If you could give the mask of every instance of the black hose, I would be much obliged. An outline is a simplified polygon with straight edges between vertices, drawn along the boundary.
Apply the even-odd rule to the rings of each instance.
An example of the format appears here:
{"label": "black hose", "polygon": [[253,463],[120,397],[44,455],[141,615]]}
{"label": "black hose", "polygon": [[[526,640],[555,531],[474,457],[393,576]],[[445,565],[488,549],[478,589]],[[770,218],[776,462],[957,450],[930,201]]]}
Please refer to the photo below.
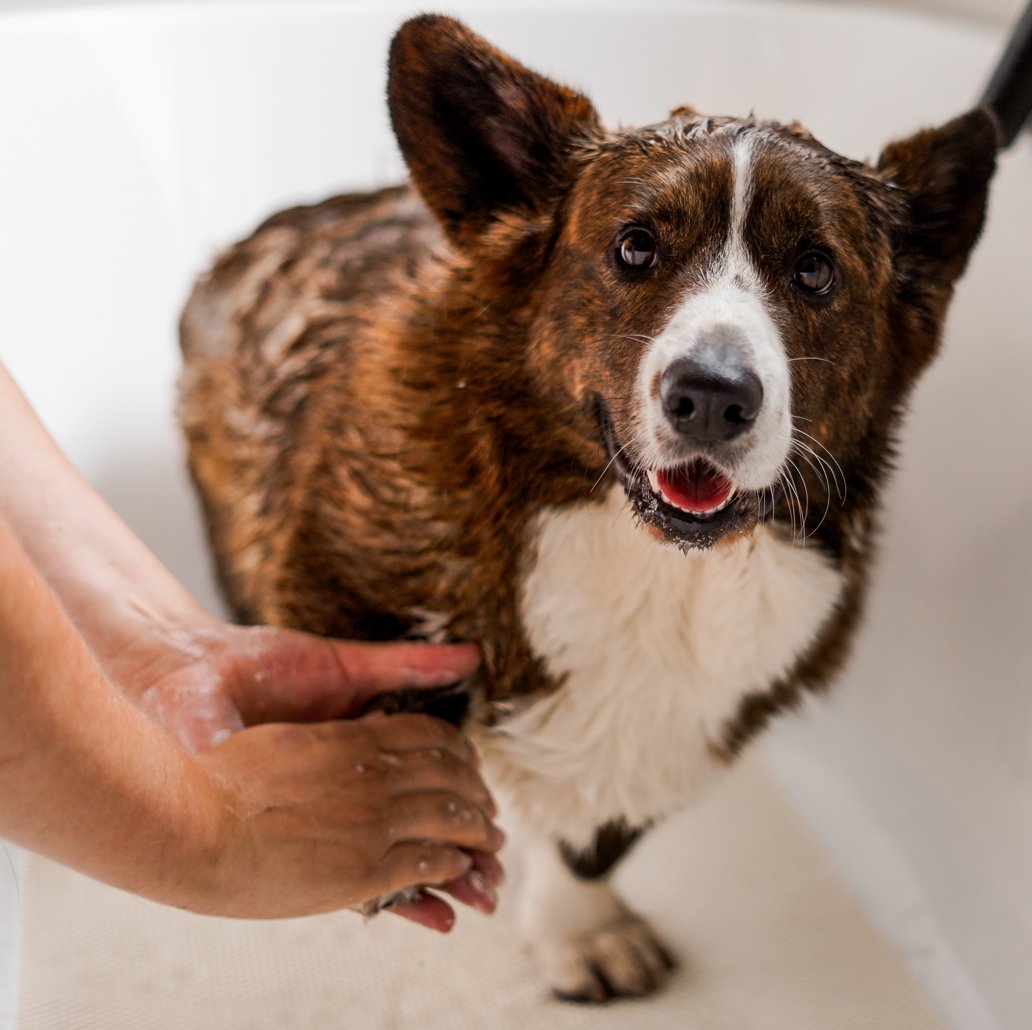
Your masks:
{"label": "black hose", "polygon": [[1019,21],[983,95],[981,102],[992,110],[1000,121],[1002,131],[1000,147],[1005,148],[1011,144],[1024,125],[1029,124],[1032,111],[1032,2],[1030,2]]}

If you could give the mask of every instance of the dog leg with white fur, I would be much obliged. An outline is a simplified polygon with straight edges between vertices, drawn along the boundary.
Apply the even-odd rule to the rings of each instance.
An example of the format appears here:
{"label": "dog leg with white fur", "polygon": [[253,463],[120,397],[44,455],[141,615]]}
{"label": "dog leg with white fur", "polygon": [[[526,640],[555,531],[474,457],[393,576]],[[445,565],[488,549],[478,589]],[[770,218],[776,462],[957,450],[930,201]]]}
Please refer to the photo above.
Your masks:
{"label": "dog leg with white fur", "polygon": [[600,875],[578,875],[572,869],[585,864],[581,856],[552,839],[538,837],[526,842],[527,871],[516,915],[523,934],[553,991],[562,999],[599,1004],[618,997],[641,997],[657,989],[675,966],[671,956],[646,921],[628,908],[613,892],[608,882],[613,862],[601,863]]}

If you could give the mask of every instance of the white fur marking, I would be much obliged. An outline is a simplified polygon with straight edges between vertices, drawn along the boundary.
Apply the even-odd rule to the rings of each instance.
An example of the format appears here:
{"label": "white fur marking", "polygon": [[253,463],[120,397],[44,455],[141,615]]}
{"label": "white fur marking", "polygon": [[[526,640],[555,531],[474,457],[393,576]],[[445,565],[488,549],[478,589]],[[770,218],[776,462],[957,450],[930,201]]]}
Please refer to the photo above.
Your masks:
{"label": "white fur marking", "polygon": [[492,779],[503,798],[537,833],[559,835],[576,847],[588,845],[598,824],[620,816],[637,826],[685,802],[719,764],[710,751],[745,695],[764,688],[789,669],[815,637],[840,595],[841,577],[818,552],[786,544],[762,526],[749,541],[686,555],[655,541],[636,525],[625,493],[615,486],[603,505],[580,506],[544,514],[538,526],[537,559],[523,583],[523,616],[530,643],[553,675],[567,678],[560,690],[483,735],[480,741]]}
{"label": "white fur marking", "polygon": [[532,834],[525,840],[526,877],[523,884],[516,918],[523,934],[531,942],[549,938],[573,940],[627,914],[626,907],[614,896],[605,880],[590,881],[577,879],[564,864],[554,840]]}
{"label": "white fur marking", "polygon": [[775,481],[787,457],[791,435],[789,367],[780,334],[767,309],[765,289],[749,255],[744,233],[747,215],[752,199],[752,139],[747,135],[734,140],[732,155],[733,184],[729,235],[718,265],[709,275],[703,289],[686,295],[646,354],[639,371],[638,386],[640,414],[633,450],[648,467],[660,468],[685,462],[684,443],[670,426],[657,400],[652,396],[653,384],[673,362],[686,357],[706,364],[709,350],[716,342],[728,344],[739,351],[763,384],[764,403],[752,429],[735,444],[736,456],[725,469],[741,489],[763,490]]}
{"label": "white fur marking", "polygon": [[726,274],[739,276],[757,292],[761,292],[758,277],[747,252],[744,236],[744,228],[749,204],[752,198],[751,164],[752,160],[752,140],[747,136],[737,139],[733,147],[733,188],[731,218],[731,229],[724,259]]}
{"label": "white fur marking", "polygon": [[607,994],[599,975],[620,994],[643,995],[651,992],[670,972],[661,944],[646,923],[631,911],[613,894],[607,883],[580,880],[574,877],[562,862],[553,840],[535,838],[528,849],[526,873],[517,913],[518,924],[553,989],[570,996],[603,1002]]}

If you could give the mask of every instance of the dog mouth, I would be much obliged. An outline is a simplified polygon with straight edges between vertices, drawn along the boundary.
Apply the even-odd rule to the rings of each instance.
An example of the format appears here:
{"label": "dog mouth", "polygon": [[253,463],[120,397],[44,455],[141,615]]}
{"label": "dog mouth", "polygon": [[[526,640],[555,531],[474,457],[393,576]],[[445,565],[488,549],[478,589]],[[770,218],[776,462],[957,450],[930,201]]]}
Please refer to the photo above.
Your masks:
{"label": "dog mouth", "polygon": [[668,469],[646,470],[645,476],[652,494],[669,507],[698,519],[710,519],[732,503],[738,491],[732,482],[716,467],[704,459],[697,458],[684,465]]}
{"label": "dog mouth", "polygon": [[668,541],[686,550],[707,548],[732,535],[745,533],[752,529],[758,518],[759,494],[738,488],[726,473],[707,457],[697,456],[675,466],[640,469],[628,458],[626,448],[620,445],[607,412],[600,404],[599,418],[611,466],[643,523]]}

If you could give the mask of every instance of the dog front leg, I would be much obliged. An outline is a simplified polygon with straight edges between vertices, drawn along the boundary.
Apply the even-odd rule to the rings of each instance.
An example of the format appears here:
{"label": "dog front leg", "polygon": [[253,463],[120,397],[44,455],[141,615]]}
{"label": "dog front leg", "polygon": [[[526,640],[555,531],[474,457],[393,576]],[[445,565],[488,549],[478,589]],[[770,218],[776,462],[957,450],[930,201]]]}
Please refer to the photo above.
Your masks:
{"label": "dog front leg", "polygon": [[562,999],[598,1003],[617,997],[647,995],[660,986],[675,964],[649,925],[615,896],[608,882],[613,868],[642,832],[626,828],[623,823],[609,823],[599,829],[591,846],[581,851],[553,838],[538,836],[527,840],[526,878],[519,904],[518,919],[524,935],[554,992]]}

